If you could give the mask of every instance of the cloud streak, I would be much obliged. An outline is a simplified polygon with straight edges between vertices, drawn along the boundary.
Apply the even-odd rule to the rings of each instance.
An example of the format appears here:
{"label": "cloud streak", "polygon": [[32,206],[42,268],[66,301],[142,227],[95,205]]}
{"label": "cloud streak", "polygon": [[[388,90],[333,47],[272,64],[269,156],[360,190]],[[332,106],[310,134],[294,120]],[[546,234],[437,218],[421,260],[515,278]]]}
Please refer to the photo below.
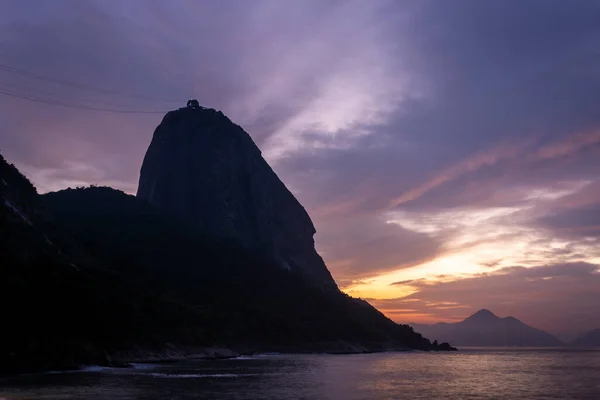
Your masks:
{"label": "cloud streak", "polygon": [[[420,291],[402,298],[385,300],[372,300],[375,306],[399,322],[415,322],[410,319],[414,317],[427,322],[436,322],[442,320],[450,322],[461,320],[481,308],[493,308],[498,314],[515,316],[536,327],[568,336],[578,334],[588,326],[598,326],[600,319],[594,306],[599,299],[600,273],[597,265],[584,263],[565,263],[530,268],[518,267],[508,267],[498,271],[449,282],[432,283],[412,282]],[[550,314],[544,311],[549,307],[554,311]]]}

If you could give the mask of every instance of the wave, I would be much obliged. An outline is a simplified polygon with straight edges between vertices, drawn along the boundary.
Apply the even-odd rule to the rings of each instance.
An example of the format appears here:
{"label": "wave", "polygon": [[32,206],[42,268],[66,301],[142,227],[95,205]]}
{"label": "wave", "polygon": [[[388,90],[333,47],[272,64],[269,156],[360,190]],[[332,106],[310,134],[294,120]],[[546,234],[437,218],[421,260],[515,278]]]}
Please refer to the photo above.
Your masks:
{"label": "wave", "polygon": [[201,378],[233,378],[253,375],[255,374],[179,374],[157,373],[150,373],[144,375],[160,378],[186,379]]}
{"label": "wave", "polygon": [[105,366],[93,365],[87,365],[85,366],[81,366],[78,370],[72,371],[75,372],[100,372],[112,369],[115,369],[110,367]]}
{"label": "wave", "polygon": [[143,363],[133,363],[129,364],[135,369],[138,370],[142,370],[153,369],[161,366],[161,364]]}
{"label": "wave", "polygon": [[22,375],[26,376],[31,375],[44,375],[67,374],[72,374],[86,372],[100,372],[112,369],[108,367],[96,365],[88,365],[86,366],[82,366],[78,369],[66,370],[52,370],[40,372],[27,373]]}
{"label": "wave", "polygon": [[28,373],[21,375],[44,375],[65,374],[69,374],[82,373],[115,371],[134,370],[144,370],[153,369],[161,366],[157,364],[143,363],[133,363],[126,367],[113,367],[97,365],[81,365],[78,369],[64,370],[52,370],[40,372]]}

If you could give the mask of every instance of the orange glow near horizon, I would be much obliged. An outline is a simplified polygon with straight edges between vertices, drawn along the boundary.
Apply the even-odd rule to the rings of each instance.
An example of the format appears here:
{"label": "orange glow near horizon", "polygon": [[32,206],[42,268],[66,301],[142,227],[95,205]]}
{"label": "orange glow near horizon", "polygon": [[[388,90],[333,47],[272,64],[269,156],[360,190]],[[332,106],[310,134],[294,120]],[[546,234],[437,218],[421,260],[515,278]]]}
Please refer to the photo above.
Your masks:
{"label": "orange glow near horizon", "polygon": [[[465,208],[439,212],[395,212],[387,214],[387,222],[434,237],[444,236],[445,245],[440,253],[434,259],[409,267],[403,267],[358,280],[342,288],[349,295],[366,299],[386,315],[397,322],[431,323],[442,322],[457,322],[484,305],[478,304],[478,299],[470,299],[469,303],[431,304],[415,301],[420,292],[434,285],[456,282],[466,279],[502,274],[502,270],[517,266],[526,268],[563,263],[583,263],[600,264],[600,252],[595,240],[572,241],[549,236],[543,231],[522,222],[536,215],[536,211],[575,197],[589,185],[588,180],[568,183],[559,188],[536,188],[522,193],[520,205],[511,207]],[[547,280],[553,277],[542,277]]]}

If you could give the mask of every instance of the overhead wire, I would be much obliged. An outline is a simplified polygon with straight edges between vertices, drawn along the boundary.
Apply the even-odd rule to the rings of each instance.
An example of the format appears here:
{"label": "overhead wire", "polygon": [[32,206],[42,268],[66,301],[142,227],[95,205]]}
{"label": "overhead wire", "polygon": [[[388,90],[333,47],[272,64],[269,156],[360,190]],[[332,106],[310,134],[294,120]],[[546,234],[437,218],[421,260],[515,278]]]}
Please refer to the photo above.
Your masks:
{"label": "overhead wire", "polygon": [[40,74],[0,63],[0,73],[2,71],[19,75],[45,81],[59,84],[83,90],[92,91],[105,94],[111,94],[124,96],[141,99],[165,102],[181,102],[181,100],[169,99],[168,98],[154,97],[142,94],[102,88],[54,77],[49,75]]}
{"label": "overhead wire", "polygon": [[35,102],[70,108],[93,111],[98,111],[131,114],[164,114],[168,112],[168,110],[132,110],[96,107],[66,102],[60,100],[46,99],[31,95],[11,91],[0,88],[0,95],[18,98]]}
{"label": "overhead wire", "polygon": [[[85,104],[80,103],[79,101],[65,100],[54,98],[56,95],[49,94],[42,91],[42,95],[36,94],[39,90],[13,84],[0,82],[0,95],[51,105],[83,110],[105,112],[109,112],[127,114],[166,114],[169,110],[129,109],[110,106],[98,106],[90,105],[90,100],[84,100]],[[48,75],[40,74],[0,63],[0,73],[5,72],[50,83],[56,84],[81,90],[94,92],[116,96],[122,96],[159,102],[176,102],[180,104],[181,100],[168,99],[156,97],[152,97],[140,94],[102,88],[59,78]]]}
{"label": "overhead wire", "polygon": [[121,106],[121,102],[118,104],[108,99],[89,97],[91,96],[81,96],[79,93],[63,92],[51,89],[49,90],[38,85],[32,86],[24,84],[20,84],[13,81],[0,80],[0,90],[6,91],[24,96],[29,96],[46,99],[53,101],[59,101],[71,103],[83,104],[94,107],[121,108],[130,108],[123,103],[123,107]]}

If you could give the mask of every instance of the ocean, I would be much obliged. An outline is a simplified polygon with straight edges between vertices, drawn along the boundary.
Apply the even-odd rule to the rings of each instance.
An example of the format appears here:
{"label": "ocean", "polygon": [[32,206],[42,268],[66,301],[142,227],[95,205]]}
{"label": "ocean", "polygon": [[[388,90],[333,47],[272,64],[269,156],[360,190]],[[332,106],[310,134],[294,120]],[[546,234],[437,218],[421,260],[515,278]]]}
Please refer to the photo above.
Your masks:
{"label": "ocean", "polygon": [[279,399],[328,399],[332,400],[434,399],[600,399],[600,350],[488,348],[465,348],[452,353],[398,352],[352,355],[258,355],[225,360],[203,360],[179,362],[170,364],[137,364],[132,368],[113,368],[89,367],[81,371],[51,372],[0,378],[0,400],[62,399],[168,400],[207,399]]}

